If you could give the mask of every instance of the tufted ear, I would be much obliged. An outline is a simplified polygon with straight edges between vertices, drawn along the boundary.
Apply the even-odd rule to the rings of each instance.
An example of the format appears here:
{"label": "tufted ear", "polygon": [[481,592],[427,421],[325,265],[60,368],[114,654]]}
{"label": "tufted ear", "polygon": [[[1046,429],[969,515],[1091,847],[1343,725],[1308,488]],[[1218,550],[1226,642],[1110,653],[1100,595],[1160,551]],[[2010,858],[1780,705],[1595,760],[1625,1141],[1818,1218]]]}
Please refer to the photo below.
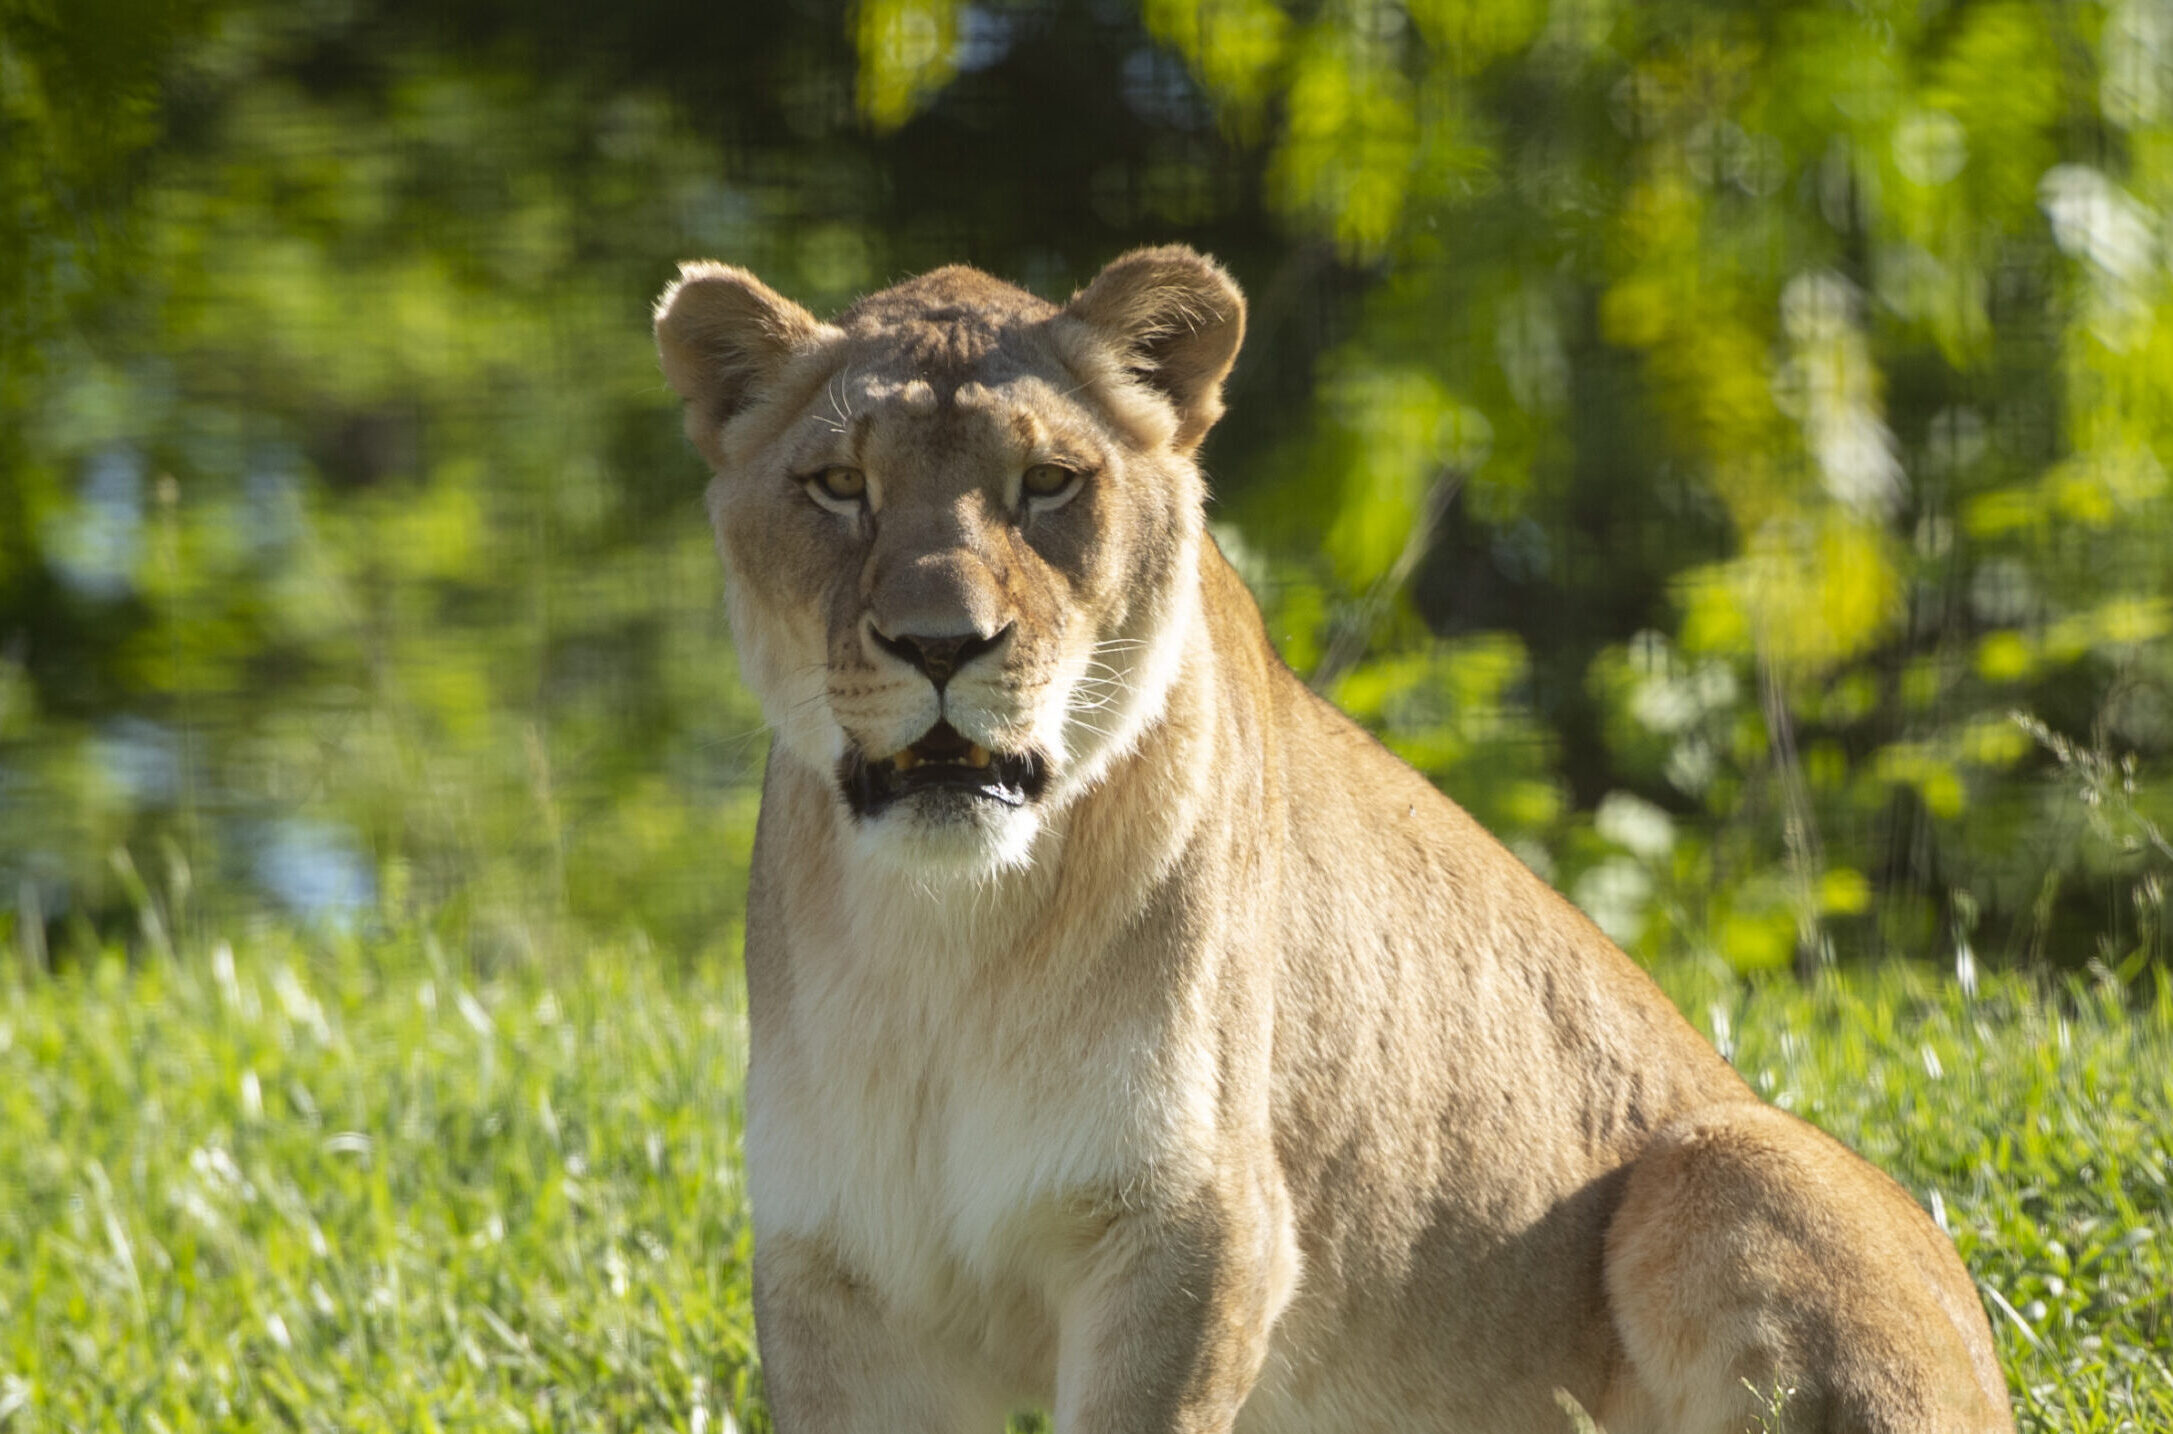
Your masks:
{"label": "tufted ear", "polygon": [[1089,325],[1117,349],[1132,376],[1167,396],[1179,418],[1175,444],[1184,451],[1194,448],[1222,413],[1221,386],[1235,359],[1244,332],[1245,304],[1239,288],[1220,266],[1186,246],[1174,245],[1135,250],[1113,261],[1071,300],[1064,313]]}
{"label": "tufted ear", "polygon": [[824,327],[804,309],[780,295],[745,270],[710,261],[695,261],[681,265],[679,277],[663,291],[655,306],[654,326],[664,377],[687,405],[688,435],[712,462],[715,432],[750,401],[758,388],[792,357],[819,337]]}

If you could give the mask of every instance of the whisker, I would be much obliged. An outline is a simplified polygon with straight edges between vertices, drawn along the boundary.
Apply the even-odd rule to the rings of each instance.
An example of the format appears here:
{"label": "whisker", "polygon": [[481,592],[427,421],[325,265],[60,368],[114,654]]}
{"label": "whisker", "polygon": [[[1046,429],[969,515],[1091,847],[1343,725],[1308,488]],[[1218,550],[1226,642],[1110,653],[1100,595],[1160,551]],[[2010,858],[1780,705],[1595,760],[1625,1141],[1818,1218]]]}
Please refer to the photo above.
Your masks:
{"label": "whisker", "polygon": [[848,371],[841,368],[826,385],[825,392],[830,401],[835,420],[824,420],[841,438],[849,434],[851,418],[843,402],[843,386],[848,376]]}
{"label": "whisker", "polygon": [[700,740],[694,744],[695,750],[706,753],[731,750],[736,754],[744,753],[755,741],[769,732],[767,722],[736,733],[721,734]]}

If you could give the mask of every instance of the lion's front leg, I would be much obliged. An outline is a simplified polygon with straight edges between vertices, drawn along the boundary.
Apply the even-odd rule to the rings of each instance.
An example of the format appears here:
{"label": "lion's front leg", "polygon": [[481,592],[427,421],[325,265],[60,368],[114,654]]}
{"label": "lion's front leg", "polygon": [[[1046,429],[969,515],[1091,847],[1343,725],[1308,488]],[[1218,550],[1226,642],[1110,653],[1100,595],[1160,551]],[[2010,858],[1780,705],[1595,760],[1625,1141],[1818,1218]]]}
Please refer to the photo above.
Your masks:
{"label": "lion's front leg", "polygon": [[1057,1434],[1226,1434],[1259,1374],[1274,1323],[1296,1284],[1297,1258],[1287,1207],[1278,1185],[1269,1197],[1250,1191],[1239,1198],[1207,1191],[1175,1212],[1125,1214],[1112,1222],[1084,1259],[1078,1281],[1061,1309],[1056,1416]]}
{"label": "lion's front leg", "polygon": [[1005,1422],[1005,1402],[948,1352],[889,1318],[874,1293],[852,1280],[820,1244],[795,1237],[758,1234],[753,1276],[757,1331],[769,1407],[779,1434],[1000,1434]]}

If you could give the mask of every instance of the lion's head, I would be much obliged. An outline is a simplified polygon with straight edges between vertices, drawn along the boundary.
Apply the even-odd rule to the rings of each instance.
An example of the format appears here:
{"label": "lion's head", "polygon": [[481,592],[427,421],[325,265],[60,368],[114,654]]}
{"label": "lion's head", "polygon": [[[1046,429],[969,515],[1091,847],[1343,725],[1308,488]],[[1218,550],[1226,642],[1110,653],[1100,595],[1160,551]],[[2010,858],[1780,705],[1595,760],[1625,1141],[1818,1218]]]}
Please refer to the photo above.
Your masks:
{"label": "lion's head", "polygon": [[717,473],[708,494],[742,666],[787,757],[823,773],[871,854],[925,868],[980,872],[1027,861],[1050,814],[1091,786],[1161,710],[1195,596],[1204,485],[1191,455],[1221,410],[1220,389],[1243,335],[1244,300],[1220,267],[1185,248],[1142,249],[1117,260],[1061,309],[968,267],[942,268],[866,298],[825,324],[742,270],[707,262],[686,265],[656,306],[663,371],[684,402],[687,433]]}

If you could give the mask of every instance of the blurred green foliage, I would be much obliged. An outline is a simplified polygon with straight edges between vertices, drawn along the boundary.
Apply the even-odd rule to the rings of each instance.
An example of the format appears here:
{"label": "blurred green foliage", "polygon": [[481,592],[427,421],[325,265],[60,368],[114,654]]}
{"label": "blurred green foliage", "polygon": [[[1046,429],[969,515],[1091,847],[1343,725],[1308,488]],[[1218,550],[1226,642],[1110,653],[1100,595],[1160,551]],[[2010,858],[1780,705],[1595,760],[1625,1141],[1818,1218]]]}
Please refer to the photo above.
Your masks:
{"label": "blurred green foliage", "polygon": [[285,904],[313,917],[428,910],[519,951],[607,934],[689,954],[732,949],[763,740],[733,673],[689,455],[648,351],[644,306],[682,256],[730,257],[819,308],[930,264],[965,258],[1058,297],[1128,243],[1183,239],[1221,254],[1253,294],[1253,334],[1209,455],[1220,525],[1292,664],[1463,801],[1635,949],[1689,948],[1744,970],[1885,950],[2129,965],[2165,959],[2173,818],[2173,262],[2173,12],[2158,0],[1864,0],[1746,4],[1580,0],[864,0],[853,6],[377,0],[0,2],[0,898],[20,944]]}

